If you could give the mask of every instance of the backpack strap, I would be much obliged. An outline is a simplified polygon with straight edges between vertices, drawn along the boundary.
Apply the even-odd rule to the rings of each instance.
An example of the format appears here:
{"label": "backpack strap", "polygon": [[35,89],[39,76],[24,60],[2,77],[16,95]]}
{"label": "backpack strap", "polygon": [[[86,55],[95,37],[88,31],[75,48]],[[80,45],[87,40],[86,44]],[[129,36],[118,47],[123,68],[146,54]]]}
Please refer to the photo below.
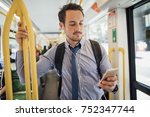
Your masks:
{"label": "backpack strap", "polygon": [[[102,78],[102,74],[100,68],[99,69],[100,63],[100,62],[102,59],[102,54],[101,49],[99,43],[93,40],[90,40],[92,49],[96,60],[97,66],[97,70],[100,76],[100,78]],[[107,100],[109,96],[107,91],[104,90],[105,93],[104,94],[101,99],[103,100]]]}
{"label": "backpack strap", "polygon": [[100,67],[100,62],[102,59],[102,54],[101,49],[99,43],[93,40],[90,40],[91,46],[95,57],[97,66],[97,70],[101,78],[102,78],[101,69],[100,71],[99,65]]}
{"label": "backpack strap", "polygon": [[[58,91],[58,96],[60,97],[62,82],[62,77],[61,79],[62,69],[62,64],[65,52],[65,42],[62,43],[57,46],[57,47],[55,55],[55,66],[59,73],[60,77]],[[102,76],[101,71],[99,67],[100,65],[100,61],[102,60],[102,56],[101,49],[99,43],[93,40],[90,40],[91,46],[93,51],[97,66],[97,70],[101,78]]]}
{"label": "backpack strap", "polygon": [[60,76],[59,81],[58,94],[59,98],[60,97],[62,82],[62,77],[61,79],[62,69],[62,65],[65,51],[65,42],[64,42],[60,44],[59,44],[56,50],[55,57],[55,66],[58,71]]}

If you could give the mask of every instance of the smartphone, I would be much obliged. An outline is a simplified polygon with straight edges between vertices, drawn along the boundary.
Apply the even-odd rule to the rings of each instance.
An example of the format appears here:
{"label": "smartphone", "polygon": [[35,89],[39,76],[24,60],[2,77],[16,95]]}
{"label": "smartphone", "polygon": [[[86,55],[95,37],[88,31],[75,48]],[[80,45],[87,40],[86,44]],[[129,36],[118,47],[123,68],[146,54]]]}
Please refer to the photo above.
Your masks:
{"label": "smartphone", "polygon": [[113,69],[108,69],[103,75],[100,81],[100,83],[106,78],[110,76],[116,76],[118,73],[118,68],[111,68]]}

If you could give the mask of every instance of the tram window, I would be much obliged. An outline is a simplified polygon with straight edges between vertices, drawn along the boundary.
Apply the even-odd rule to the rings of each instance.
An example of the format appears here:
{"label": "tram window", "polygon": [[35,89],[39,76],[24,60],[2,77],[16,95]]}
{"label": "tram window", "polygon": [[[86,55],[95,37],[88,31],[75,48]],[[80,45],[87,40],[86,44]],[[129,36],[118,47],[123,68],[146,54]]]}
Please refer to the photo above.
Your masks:
{"label": "tram window", "polygon": [[[150,3],[148,3],[146,4],[135,9],[134,9],[133,13],[134,23],[134,29],[135,45],[135,52],[136,58],[135,56],[136,66],[136,79],[137,81],[147,85],[150,86],[150,71],[149,73],[150,65],[149,59],[150,57],[150,40],[148,36],[148,31],[149,33],[148,29],[150,25],[150,24],[147,24],[147,18],[146,20],[147,16],[147,15],[150,10]],[[149,18],[150,20],[150,17]]]}
{"label": "tram window", "polygon": [[107,15],[99,19],[95,22],[94,21],[91,25],[90,23],[88,30],[89,28],[89,37],[87,38],[92,39],[98,41],[105,49],[107,52],[108,54],[108,26],[107,22],[108,24],[107,18],[108,20]]}
{"label": "tram window", "polygon": [[150,100],[150,96],[138,90],[137,91],[137,100]]}

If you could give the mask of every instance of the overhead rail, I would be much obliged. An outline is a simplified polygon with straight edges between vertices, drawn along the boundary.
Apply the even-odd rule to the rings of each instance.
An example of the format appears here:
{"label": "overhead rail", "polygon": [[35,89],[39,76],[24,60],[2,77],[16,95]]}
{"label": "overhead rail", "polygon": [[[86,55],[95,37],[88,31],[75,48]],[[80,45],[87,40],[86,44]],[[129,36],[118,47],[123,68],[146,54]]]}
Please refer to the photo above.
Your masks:
{"label": "overhead rail", "polygon": [[[24,5],[23,0],[13,0],[13,1],[12,5],[7,14],[6,19],[4,24],[3,35],[3,45],[4,63],[4,70],[6,90],[6,99],[11,100],[13,99],[12,84],[11,70],[10,63],[9,45],[9,35],[11,22],[13,19],[14,14],[15,14],[20,17],[21,21],[23,25],[23,28],[27,28],[29,37],[29,39],[23,39],[23,50],[24,66],[24,70],[26,86],[26,99],[32,99],[37,100],[38,98],[37,73],[36,64],[35,45],[34,34],[32,28],[32,24],[28,14],[27,9],[25,6],[25,3]],[[32,82],[32,97],[31,94],[30,79]],[[31,80],[30,77],[30,75],[31,76]],[[29,69],[31,70],[30,72]],[[30,66],[30,68],[28,67]],[[31,72],[31,75],[30,74]]]}

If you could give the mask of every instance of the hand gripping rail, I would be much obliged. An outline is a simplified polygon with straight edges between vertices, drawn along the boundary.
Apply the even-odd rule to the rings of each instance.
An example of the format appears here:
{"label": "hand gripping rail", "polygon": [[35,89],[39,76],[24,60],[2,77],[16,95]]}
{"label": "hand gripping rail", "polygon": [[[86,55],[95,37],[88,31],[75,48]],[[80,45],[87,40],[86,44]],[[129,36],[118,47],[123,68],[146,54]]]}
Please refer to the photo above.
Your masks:
{"label": "hand gripping rail", "polygon": [[[23,39],[23,50],[24,66],[24,70],[26,86],[26,99],[31,99],[37,100],[38,98],[37,73],[36,64],[35,45],[34,34],[32,28],[32,24],[29,18],[27,10],[23,2],[23,0],[14,0],[10,9],[9,10],[8,15],[7,13],[6,19],[4,24],[3,35],[3,45],[4,63],[4,68],[5,74],[4,72],[5,77],[6,91],[6,97],[8,100],[12,100],[13,99],[12,86],[11,70],[10,65],[9,45],[9,35],[11,22],[13,18],[14,14],[15,14],[20,17],[22,24],[23,22],[23,27],[27,26],[28,33],[29,35],[29,39]],[[31,97],[30,79],[30,73],[31,73],[32,87],[32,99]],[[29,64],[30,64],[30,68],[29,68]],[[30,69],[31,69],[31,72],[29,70]]]}

